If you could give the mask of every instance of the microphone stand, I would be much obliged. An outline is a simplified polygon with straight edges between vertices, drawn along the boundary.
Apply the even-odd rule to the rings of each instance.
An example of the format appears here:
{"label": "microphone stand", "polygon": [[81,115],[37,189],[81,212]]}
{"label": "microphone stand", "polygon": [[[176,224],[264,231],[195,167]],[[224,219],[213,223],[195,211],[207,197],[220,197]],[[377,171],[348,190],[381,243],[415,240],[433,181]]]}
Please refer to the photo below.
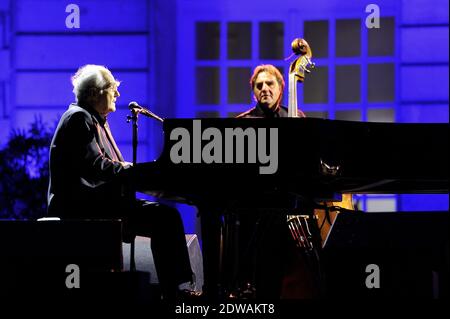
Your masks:
{"label": "microphone stand", "polygon": [[[143,110],[142,108],[130,108],[131,115],[127,115],[127,123],[132,122],[132,148],[133,156],[132,163],[134,168],[137,163],[137,158],[138,136],[138,113],[142,113],[147,116],[151,117],[163,122],[163,119],[159,117],[151,112],[147,110]],[[136,271],[135,258],[135,237],[133,237],[130,244],[130,271],[134,272]],[[133,205],[136,205],[136,191],[137,190],[133,189]]]}
{"label": "microphone stand", "polygon": [[[135,167],[137,162],[137,157],[138,135],[138,117],[139,111],[136,109],[131,109],[131,115],[127,115],[127,123],[132,122],[132,144],[133,160],[132,158],[133,167]],[[135,257],[135,237],[133,237],[130,244],[130,272],[136,272]],[[133,197],[133,205],[136,205],[136,192],[133,188],[134,199]]]}

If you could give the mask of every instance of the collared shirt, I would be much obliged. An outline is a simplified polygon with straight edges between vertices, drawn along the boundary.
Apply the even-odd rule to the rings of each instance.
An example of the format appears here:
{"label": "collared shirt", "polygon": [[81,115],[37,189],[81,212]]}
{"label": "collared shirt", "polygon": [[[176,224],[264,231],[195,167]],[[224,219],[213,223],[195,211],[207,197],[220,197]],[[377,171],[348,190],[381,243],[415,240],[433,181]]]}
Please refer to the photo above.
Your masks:
{"label": "collared shirt", "polygon": [[[279,106],[273,110],[264,107],[258,103],[256,106],[236,116],[236,118],[271,118],[288,117],[288,108],[284,106]],[[305,114],[300,110],[298,110],[298,117],[305,117]]]}
{"label": "collared shirt", "polygon": [[123,162],[124,160],[122,155],[114,139],[112,134],[106,117],[104,117],[92,110],[89,110],[94,117],[97,121],[96,126],[100,140],[101,145],[110,156],[112,160],[119,162]]}
{"label": "collared shirt", "polygon": [[116,161],[123,162],[123,157],[119,149],[118,148],[110,130],[109,125],[107,121],[102,125],[100,123],[100,130],[101,132],[100,137],[104,145],[108,150],[112,156],[112,159]]}

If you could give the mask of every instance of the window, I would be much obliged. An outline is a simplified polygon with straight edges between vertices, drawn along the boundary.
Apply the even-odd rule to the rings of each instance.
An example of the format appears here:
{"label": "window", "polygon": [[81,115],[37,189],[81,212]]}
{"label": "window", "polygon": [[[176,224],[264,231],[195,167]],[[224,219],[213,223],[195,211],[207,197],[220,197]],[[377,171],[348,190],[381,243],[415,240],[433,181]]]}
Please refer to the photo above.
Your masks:
{"label": "window", "polygon": [[394,48],[395,22],[394,18],[390,17],[380,18],[380,28],[376,28],[368,29],[368,56],[394,56]]}
{"label": "window", "polygon": [[252,43],[251,38],[252,38],[251,29],[251,24],[244,22],[237,23],[229,23],[227,30],[227,55],[228,59],[232,60],[236,60],[251,59],[252,47],[251,48]]}
{"label": "window", "polygon": [[196,56],[197,60],[218,60],[220,55],[220,24],[217,22],[199,22],[196,26]]}
{"label": "window", "polygon": [[279,66],[280,71],[284,73],[285,56],[284,47],[285,39],[284,22],[274,21],[258,21],[254,22],[242,21],[202,21],[195,24],[196,53],[195,70],[195,114],[199,117],[225,117],[234,116],[248,109],[253,103],[251,89],[249,83],[253,68],[258,64],[269,63]]}
{"label": "window", "polygon": [[336,21],[336,32],[335,51],[337,57],[357,57],[361,55],[361,24],[360,20],[356,19],[346,20],[342,19]]}
{"label": "window", "polygon": [[326,20],[322,21],[306,21],[304,24],[304,37],[307,41],[312,49],[313,57],[318,58],[324,58],[328,57],[329,29],[329,22]]}
{"label": "window", "polygon": [[214,104],[218,105],[220,102],[220,82],[219,69],[216,67],[197,67],[196,72],[197,75],[196,80],[196,88],[197,104]]}
{"label": "window", "polygon": [[317,66],[308,76],[304,83],[304,103],[321,103],[323,104],[328,103],[328,66]]}
{"label": "window", "polygon": [[360,65],[337,65],[335,73],[335,103],[360,103],[361,99],[360,91],[361,75]]}
{"label": "window", "polygon": [[228,104],[236,104],[247,105],[251,103],[251,97],[249,84],[249,79],[251,75],[251,68],[235,67],[229,67],[228,70],[228,98],[227,100]]}
{"label": "window", "polygon": [[[391,17],[385,17],[380,20],[381,28],[377,29],[365,29],[364,21],[360,19],[337,19],[333,21],[322,20],[312,21],[303,21],[304,32],[303,36],[311,46],[313,57],[316,67],[305,80],[303,87],[303,103],[299,103],[306,115],[312,117],[352,121],[395,122],[395,54],[395,19]],[[380,196],[374,195],[369,198],[365,196],[358,197],[366,210],[371,211],[395,211],[397,195],[386,195]]]}
{"label": "window", "polygon": [[335,119],[337,120],[356,121],[360,121],[361,119],[361,111],[359,110],[338,110],[336,111],[335,112]]}
{"label": "window", "polygon": [[379,64],[368,64],[368,102],[394,102],[395,88],[394,64],[390,63],[383,63]]}
{"label": "window", "polygon": [[263,22],[259,24],[259,57],[261,60],[268,59],[273,60],[280,59],[280,60],[284,58],[284,24],[280,22]]}

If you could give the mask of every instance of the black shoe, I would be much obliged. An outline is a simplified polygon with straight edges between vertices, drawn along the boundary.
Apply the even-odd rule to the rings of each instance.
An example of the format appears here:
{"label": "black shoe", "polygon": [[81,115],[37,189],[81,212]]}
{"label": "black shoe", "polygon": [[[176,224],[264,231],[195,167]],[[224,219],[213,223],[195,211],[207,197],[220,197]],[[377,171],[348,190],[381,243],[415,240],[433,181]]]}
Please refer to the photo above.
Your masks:
{"label": "black shoe", "polygon": [[179,290],[177,294],[177,299],[180,301],[196,301],[201,300],[202,296],[203,298],[203,293],[201,292],[196,291],[187,289],[182,289],[184,290]]}

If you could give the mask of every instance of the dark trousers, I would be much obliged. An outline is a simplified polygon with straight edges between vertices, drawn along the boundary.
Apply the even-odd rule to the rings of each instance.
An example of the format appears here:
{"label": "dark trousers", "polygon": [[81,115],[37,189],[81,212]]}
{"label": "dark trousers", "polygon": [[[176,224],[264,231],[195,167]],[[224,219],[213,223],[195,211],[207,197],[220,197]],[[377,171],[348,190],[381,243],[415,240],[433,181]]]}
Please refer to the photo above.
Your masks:
{"label": "dark trousers", "polygon": [[111,196],[106,199],[89,202],[82,197],[66,202],[71,204],[57,206],[55,202],[49,216],[55,216],[67,219],[121,219],[123,223],[122,240],[129,243],[136,236],[150,237],[153,258],[163,296],[165,299],[172,300],[176,296],[178,284],[193,281],[193,273],[191,269],[183,224],[179,212],[175,209],[163,204],[130,198],[124,199]]}
{"label": "dark trousers", "polygon": [[238,237],[238,259],[237,284],[240,288],[245,287],[246,283],[250,283],[255,289],[255,298],[279,299],[281,295],[283,277],[291,256],[292,251],[295,247],[290,237],[285,215],[279,212],[257,212],[253,211],[238,215],[239,222]]}
{"label": "dark trousers", "polygon": [[124,221],[124,241],[129,241],[136,236],[151,237],[151,247],[155,266],[163,296],[163,298],[170,301],[174,299],[176,295],[178,285],[182,283],[193,281],[193,274],[190,263],[182,220],[178,211],[175,209],[163,204],[141,200],[137,200],[135,208]]}

